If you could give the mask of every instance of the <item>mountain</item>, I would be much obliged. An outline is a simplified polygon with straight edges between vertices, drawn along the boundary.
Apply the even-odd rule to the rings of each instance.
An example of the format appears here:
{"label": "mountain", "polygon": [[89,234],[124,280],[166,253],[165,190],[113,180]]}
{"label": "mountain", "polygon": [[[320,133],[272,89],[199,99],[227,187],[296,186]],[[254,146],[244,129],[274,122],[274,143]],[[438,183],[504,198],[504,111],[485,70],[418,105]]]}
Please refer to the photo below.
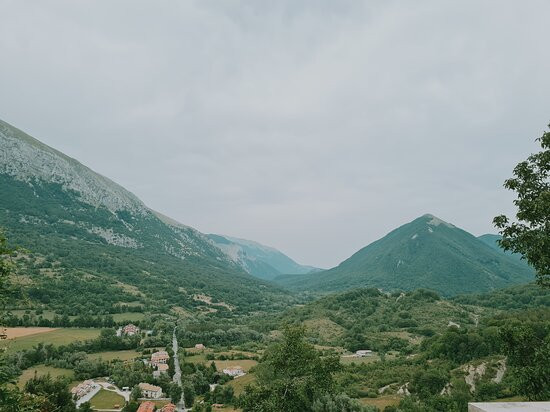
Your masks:
{"label": "mountain", "polygon": [[[230,259],[202,233],[151,210],[134,195],[119,185],[91,170],[77,161],[42,143],[5,122],[0,121],[0,227],[4,228],[11,243],[24,247],[30,251],[23,269],[27,278],[27,288],[39,303],[51,306],[67,306],[67,298],[58,292],[71,284],[73,288],[67,293],[81,293],[86,296],[95,288],[97,295],[75,301],[94,311],[123,302],[139,301],[141,305],[188,310],[203,310],[208,313],[227,310],[255,310],[262,309],[283,298],[286,293],[249,275]],[[103,296],[101,306],[97,301],[99,294]]]}
{"label": "mountain", "polygon": [[299,264],[278,250],[253,241],[226,236],[211,234],[208,236],[220,250],[222,250],[230,259],[241,267],[248,273],[259,278],[264,279],[271,280],[282,274],[305,274],[321,270],[310,266],[304,266]]}
{"label": "mountain", "polygon": [[275,279],[276,282],[291,289],[330,292],[365,286],[370,286],[388,290],[412,290],[418,288],[429,288],[447,296],[463,293],[483,292],[515,284],[526,283],[533,279],[533,272],[531,268],[502,253],[465,231],[432,215],[427,214],[398,228],[362,249],[335,268],[312,275],[305,275],[292,278],[283,276]]}

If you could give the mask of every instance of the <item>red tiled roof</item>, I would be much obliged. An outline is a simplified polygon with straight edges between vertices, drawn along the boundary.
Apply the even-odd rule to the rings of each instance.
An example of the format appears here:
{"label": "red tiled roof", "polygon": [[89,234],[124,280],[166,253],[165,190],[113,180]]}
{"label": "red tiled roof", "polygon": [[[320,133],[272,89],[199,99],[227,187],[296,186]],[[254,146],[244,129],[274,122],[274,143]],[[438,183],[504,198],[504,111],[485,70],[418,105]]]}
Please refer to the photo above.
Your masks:
{"label": "red tiled roof", "polygon": [[175,412],[176,408],[177,407],[173,404],[169,403],[170,404],[166,404],[162,409],[162,412]]}
{"label": "red tiled roof", "polygon": [[141,403],[138,409],[137,408],[137,412],[154,412],[155,410],[155,403],[150,401],[146,401],[146,402]]}

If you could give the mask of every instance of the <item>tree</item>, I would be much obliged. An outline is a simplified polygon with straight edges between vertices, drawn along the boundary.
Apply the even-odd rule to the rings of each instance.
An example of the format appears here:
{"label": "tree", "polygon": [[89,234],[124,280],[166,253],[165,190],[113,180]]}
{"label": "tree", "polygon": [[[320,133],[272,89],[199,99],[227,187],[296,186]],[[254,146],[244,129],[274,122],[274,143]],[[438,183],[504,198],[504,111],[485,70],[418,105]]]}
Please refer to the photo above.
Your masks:
{"label": "tree", "polygon": [[[26,410],[34,410],[44,400],[40,397],[30,397],[22,393],[17,388],[14,384],[16,375],[13,368],[5,361],[3,350],[0,348],[0,405],[2,405],[2,411],[11,412],[16,412]],[[13,266],[9,258],[13,250],[7,246],[7,241],[0,228],[0,303],[3,307],[0,307],[0,328],[2,325],[5,314],[3,305],[12,292],[12,286],[10,280],[13,270]]]}
{"label": "tree", "polygon": [[550,332],[543,336],[538,336],[536,332],[532,326],[524,325],[517,325],[511,326],[509,325],[502,328],[499,333],[503,346],[504,351],[508,358],[508,364],[515,382],[516,391],[532,400],[546,400],[550,398]]}
{"label": "tree", "polygon": [[410,386],[411,392],[416,393],[420,399],[426,399],[440,393],[450,379],[447,373],[441,370],[433,369],[428,369],[417,372],[414,376]]}
{"label": "tree", "polygon": [[194,387],[190,382],[186,381],[183,385],[184,400],[186,407],[190,407],[193,405],[195,396],[195,391]]}
{"label": "tree", "polygon": [[530,155],[526,160],[518,164],[513,171],[515,176],[505,181],[504,187],[517,193],[517,198],[514,203],[518,210],[516,214],[517,222],[511,222],[509,218],[504,215],[496,216],[493,221],[502,236],[500,244],[505,250],[520,254],[535,268],[537,275],[537,281],[541,286],[550,287],[550,132],[546,132],[536,141],[540,142],[542,150],[538,153]]}
{"label": "tree", "polygon": [[133,387],[130,395],[130,399],[132,400],[136,400],[142,397],[142,392],[139,386],[137,385]]}
{"label": "tree", "polygon": [[45,412],[72,412],[76,411],[76,408],[69,391],[66,379],[61,377],[54,379],[48,374],[43,376],[35,376],[26,383],[25,388],[25,392],[42,397],[44,400],[40,406],[40,411]]}
{"label": "tree", "polygon": [[169,393],[171,400],[174,404],[177,404],[181,399],[182,393],[182,389],[179,385],[175,384],[171,384],[170,386]]}
{"label": "tree", "polygon": [[332,395],[334,391],[333,375],[339,368],[339,359],[334,356],[323,357],[313,346],[306,342],[303,327],[287,327],[284,331],[283,340],[268,349],[256,370],[258,384],[249,386],[245,390],[239,401],[244,411],[280,411],[282,407],[286,410],[293,411],[312,411],[314,401],[326,394]]}
{"label": "tree", "polygon": [[90,402],[83,402],[78,409],[78,412],[92,412],[94,411],[92,407]]}
{"label": "tree", "polygon": [[333,396],[327,394],[314,401],[312,408],[312,412],[376,412],[380,409],[374,406],[364,406],[359,403],[359,401],[351,399],[350,397],[345,394],[341,394]]}

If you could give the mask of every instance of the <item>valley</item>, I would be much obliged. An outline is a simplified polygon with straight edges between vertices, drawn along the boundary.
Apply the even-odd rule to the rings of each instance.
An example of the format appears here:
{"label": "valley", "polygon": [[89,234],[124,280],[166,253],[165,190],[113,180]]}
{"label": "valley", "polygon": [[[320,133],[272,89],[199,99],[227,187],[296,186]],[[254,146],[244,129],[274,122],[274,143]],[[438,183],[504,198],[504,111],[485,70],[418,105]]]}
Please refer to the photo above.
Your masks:
{"label": "valley", "polygon": [[[548,358],[546,350],[550,336],[550,293],[534,283],[535,271],[516,254],[505,253],[498,245],[496,235],[475,236],[433,215],[425,214],[365,247],[328,271],[299,263],[275,249],[249,240],[201,232],[154,211],[126,189],[6,123],[0,121],[0,227],[2,231],[0,254],[8,288],[2,289],[2,326],[5,338],[0,343],[1,363],[19,402],[35,402],[54,390],[67,411],[199,411],[334,411],[367,412],[466,411],[468,401],[541,400],[547,397]],[[523,363],[537,365],[526,379]],[[524,382],[534,382],[537,389],[533,390]]]}

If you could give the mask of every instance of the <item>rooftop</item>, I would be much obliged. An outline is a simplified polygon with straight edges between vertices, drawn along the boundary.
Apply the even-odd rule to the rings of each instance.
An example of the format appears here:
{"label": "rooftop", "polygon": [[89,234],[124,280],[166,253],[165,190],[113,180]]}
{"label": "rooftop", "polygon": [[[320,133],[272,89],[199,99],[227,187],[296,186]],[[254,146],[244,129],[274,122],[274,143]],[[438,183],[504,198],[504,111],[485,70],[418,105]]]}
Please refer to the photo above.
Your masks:
{"label": "rooftop", "polygon": [[496,402],[492,403],[468,403],[468,412],[524,412],[550,412],[550,402]]}
{"label": "rooftop", "polygon": [[146,383],[140,383],[138,387],[142,390],[156,392],[163,390],[160,387]]}

